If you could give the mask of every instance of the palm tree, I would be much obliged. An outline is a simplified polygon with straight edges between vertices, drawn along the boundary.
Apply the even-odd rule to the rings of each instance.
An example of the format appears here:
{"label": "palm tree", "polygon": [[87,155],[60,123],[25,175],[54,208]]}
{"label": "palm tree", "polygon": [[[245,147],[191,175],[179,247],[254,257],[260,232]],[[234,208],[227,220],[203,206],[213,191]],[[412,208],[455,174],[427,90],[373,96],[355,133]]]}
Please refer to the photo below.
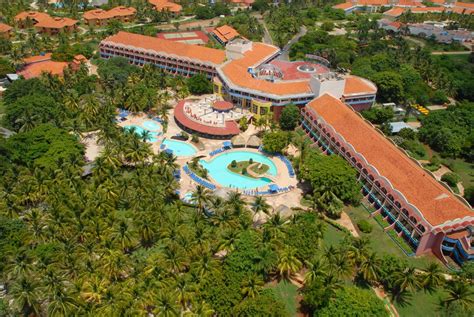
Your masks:
{"label": "palm tree", "polygon": [[179,316],[180,314],[180,310],[178,306],[176,304],[176,299],[173,294],[169,292],[161,291],[158,295],[155,302],[155,307],[153,310],[154,315],[166,317],[172,317]]}
{"label": "palm tree", "polygon": [[381,261],[377,256],[375,252],[371,252],[366,256],[364,258],[360,263],[359,272],[362,276],[364,280],[371,284],[372,284],[378,280],[378,277],[380,269]]}
{"label": "palm tree", "polygon": [[302,262],[296,257],[296,248],[290,247],[288,246],[280,252],[278,256],[277,266],[278,274],[281,277],[288,280],[292,278],[294,274],[300,270],[302,266]]}
{"label": "palm tree", "polygon": [[210,201],[211,195],[211,191],[205,187],[201,185],[197,185],[194,192],[193,192],[191,197],[191,201],[196,204],[198,212],[201,213],[204,211],[205,204]]}
{"label": "palm tree", "polygon": [[311,261],[306,262],[306,266],[309,268],[305,274],[305,279],[304,277],[305,284],[309,284],[313,282],[316,278],[321,277],[325,277],[328,273],[329,269],[329,265],[326,258],[322,257],[319,257]]}
{"label": "palm tree", "polygon": [[409,291],[413,292],[419,289],[421,285],[420,284],[419,278],[415,267],[410,266],[399,271],[394,274],[394,283],[398,294],[405,291]]}
{"label": "palm tree", "polygon": [[13,304],[16,309],[21,312],[24,316],[28,316],[31,314],[40,315],[40,310],[39,295],[37,285],[34,279],[28,277],[22,276],[12,284],[11,288],[9,292],[13,299]]}
{"label": "palm tree", "polygon": [[251,205],[251,208],[255,214],[262,212],[268,215],[270,209],[270,205],[266,202],[266,199],[262,196],[257,196],[254,201]]}
{"label": "palm tree", "polygon": [[447,285],[446,290],[449,294],[441,300],[441,307],[448,309],[452,306],[456,306],[460,307],[463,311],[468,311],[472,310],[474,303],[474,293],[471,286],[465,282],[460,280],[456,280],[451,282]]}
{"label": "palm tree", "polygon": [[55,287],[52,294],[48,300],[48,316],[68,316],[72,314],[76,311],[77,306],[74,297],[65,292],[61,287]]}
{"label": "palm tree", "polygon": [[437,289],[444,284],[445,280],[445,278],[442,269],[437,263],[431,262],[425,269],[421,276],[421,283],[422,287],[430,292],[431,292]]}
{"label": "palm tree", "polygon": [[248,297],[253,298],[257,296],[263,288],[264,282],[261,277],[255,274],[253,274],[245,279],[242,283],[241,288],[241,293],[246,297]]}

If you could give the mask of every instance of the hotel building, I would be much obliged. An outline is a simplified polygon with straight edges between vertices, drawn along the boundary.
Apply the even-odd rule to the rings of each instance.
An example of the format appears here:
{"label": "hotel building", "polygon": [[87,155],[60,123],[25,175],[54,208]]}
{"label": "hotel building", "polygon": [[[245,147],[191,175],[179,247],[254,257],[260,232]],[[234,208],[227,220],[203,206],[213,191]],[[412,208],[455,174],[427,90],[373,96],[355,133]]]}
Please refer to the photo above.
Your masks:
{"label": "hotel building", "polygon": [[453,193],[447,184],[438,182],[433,175],[387,138],[359,114],[338,99],[328,94],[325,94],[307,104],[302,111],[302,126],[312,140],[328,154],[336,154],[348,161],[358,172],[358,179],[368,200],[377,209],[371,214],[385,224],[385,231],[402,238],[411,246],[414,254],[419,255],[431,252],[444,263],[448,263],[448,256],[459,264],[474,258],[474,252],[472,235],[474,234],[474,214],[472,209],[462,197]]}
{"label": "hotel building", "polygon": [[319,64],[307,62],[288,62],[276,60],[280,53],[278,48],[271,45],[239,39],[233,41],[227,44],[225,50],[221,50],[181,43],[173,42],[157,38],[124,32],[120,32],[103,40],[100,45],[100,53],[102,58],[108,58],[118,56],[127,58],[131,64],[139,66],[150,63],[172,74],[186,76],[191,76],[197,73],[204,73],[214,82],[214,92],[221,95],[224,99],[232,102],[236,106],[250,111],[257,117],[271,111],[276,119],[280,116],[281,110],[285,105],[292,104],[303,106],[316,97],[327,91],[358,110],[368,109],[375,100],[377,89],[375,85],[369,81],[359,77],[333,73],[326,67]]}

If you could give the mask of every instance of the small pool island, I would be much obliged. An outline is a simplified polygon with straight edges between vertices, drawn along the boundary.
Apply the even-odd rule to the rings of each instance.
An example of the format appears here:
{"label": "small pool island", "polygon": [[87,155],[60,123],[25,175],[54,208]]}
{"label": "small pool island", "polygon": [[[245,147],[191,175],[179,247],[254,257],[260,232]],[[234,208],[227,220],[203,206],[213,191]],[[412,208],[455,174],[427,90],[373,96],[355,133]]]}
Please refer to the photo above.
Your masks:
{"label": "small pool island", "polygon": [[255,162],[251,159],[247,161],[239,161],[233,160],[227,167],[228,170],[234,173],[245,176],[251,177],[257,179],[265,175],[270,168],[269,166],[263,163]]}

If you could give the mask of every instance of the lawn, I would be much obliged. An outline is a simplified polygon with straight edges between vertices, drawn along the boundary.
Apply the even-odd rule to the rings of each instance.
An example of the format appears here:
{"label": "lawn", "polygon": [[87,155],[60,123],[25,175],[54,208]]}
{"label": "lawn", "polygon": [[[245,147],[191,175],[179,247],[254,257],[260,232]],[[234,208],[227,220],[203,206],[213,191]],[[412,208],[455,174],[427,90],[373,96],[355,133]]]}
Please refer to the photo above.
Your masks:
{"label": "lawn", "polygon": [[431,294],[427,292],[421,291],[414,294],[410,301],[408,305],[401,305],[398,303],[394,303],[397,310],[401,316],[436,316],[436,312],[438,308],[439,298],[444,296],[444,291],[439,290]]}
{"label": "lawn", "polygon": [[272,287],[276,295],[284,302],[290,317],[291,316],[297,316],[297,287],[289,282],[285,281],[281,281],[276,285]]}
{"label": "lawn", "polygon": [[5,105],[3,101],[4,100],[0,100],[0,117],[4,114],[5,110],[6,110]]}
{"label": "lawn", "polygon": [[433,256],[408,257],[400,248],[388,235],[376,221],[374,218],[370,218],[368,212],[363,205],[356,207],[349,207],[345,210],[354,224],[363,219],[367,220],[371,224],[373,228],[372,232],[367,234],[361,233],[362,237],[366,237],[370,240],[371,248],[380,255],[387,254],[395,256],[408,261],[408,263],[420,268],[426,267],[430,262],[437,261]]}
{"label": "lawn", "polygon": [[325,246],[335,246],[339,244],[344,238],[346,235],[346,233],[329,224],[327,224],[326,228],[326,232],[325,232],[323,241]]}
{"label": "lawn", "polygon": [[471,185],[474,185],[474,164],[464,161],[466,160],[460,159],[445,159],[443,163],[449,167],[454,172],[460,175],[462,183],[464,187],[467,187]]}
{"label": "lawn", "polygon": [[254,177],[246,172],[244,174],[243,172],[244,170],[247,171],[247,168],[251,165],[255,163],[258,163],[256,164],[249,169],[255,173],[261,175],[265,174],[269,169],[269,166],[265,164],[256,162],[244,161],[238,161],[240,162],[235,162],[235,166],[233,166],[234,162],[233,162],[226,167],[232,172],[250,177]]}

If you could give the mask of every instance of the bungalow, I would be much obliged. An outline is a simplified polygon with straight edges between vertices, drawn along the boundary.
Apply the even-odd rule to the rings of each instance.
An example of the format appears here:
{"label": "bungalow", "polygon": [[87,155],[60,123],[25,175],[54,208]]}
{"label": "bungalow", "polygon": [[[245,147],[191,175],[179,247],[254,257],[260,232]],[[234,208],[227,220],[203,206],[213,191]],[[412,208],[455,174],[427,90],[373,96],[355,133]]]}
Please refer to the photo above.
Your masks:
{"label": "bungalow", "polygon": [[88,11],[84,13],[83,17],[87,24],[91,26],[100,26],[107,25],[110,21],[114,20],[122,22],[128,22],[132,21],[135,17],[136,13],[136,9],[132,7],[119,6],[107,11],[102,9],[96,9]]}
{"label": "bungalow", "polygon": [[37,32],[44,33],[51,35],[57,34],[61,32],[70,32],[76,29],[78,21],[69,18],[57,17],[52,17],[46,13],[33,11],[26,11],[18,14],[15,18],[16,23],[20,28],[24,28],[34,26]]}
{"label": "bungalow", "polygon": [[9,39],[11,37],[13,28],[10,26],[6,24],[2,23],[0,23],[0,38]]}
{"label": "bungalow", "polygon": [[241,36],[240,35],[234,28],[228,25],[222,25],[224,26],[217,27],[214,29],[210,31],[211,35],[220,43],[224,45],[231,41],[237,37]]}
{"label": "bungalow", "polygon": [[156,11],[163,12],[167,12],[173,15],[173,16],[177,16],[181,14],[182,8],[182,6],[178,4],[171,1],[165,0],[149,0],[149,2],[153,7]]}

